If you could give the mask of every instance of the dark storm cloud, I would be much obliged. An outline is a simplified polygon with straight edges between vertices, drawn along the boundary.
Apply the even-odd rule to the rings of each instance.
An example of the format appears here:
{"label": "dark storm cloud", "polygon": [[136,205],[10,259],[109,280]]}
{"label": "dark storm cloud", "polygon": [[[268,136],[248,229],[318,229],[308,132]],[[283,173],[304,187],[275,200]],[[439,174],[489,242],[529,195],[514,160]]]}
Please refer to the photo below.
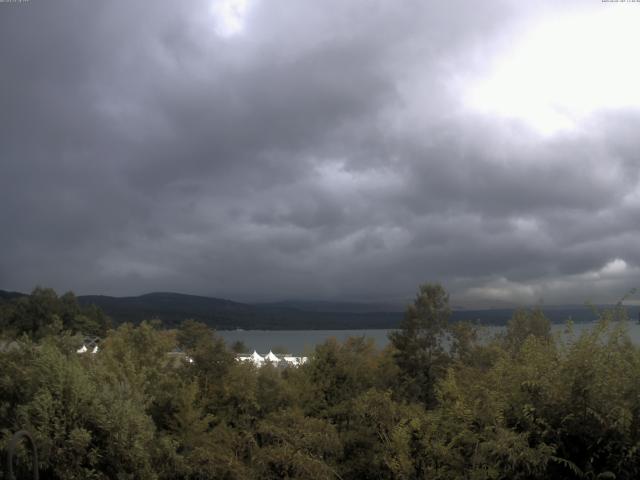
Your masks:
{"label": "dark storm cloud", "polygon": [[129,294],[162,289],[250,299],[294,297],[392,300],[408,298],[422,280],[442,280],[459,303],[533,302],[542,297],[551,302],[608,300],[640,281],[640,251],[635,247],[640,228],[640,206],[637,128],[640,118],[635,110],[615,110],[592,117],[578,133],[540,139],[517,123],[463,110],[455,87],[458,69],[474,70],[472,59],[505,43],[501,31],[538,14],[512,2],[488,2],[481,11],[470,11],[468,2],[299,2],[251,0],[241,33],[223,36],[210,2],[35,1],[0,5],[0,120],[1,202],[0,288],[28,290],[38,283],[83,293]]}

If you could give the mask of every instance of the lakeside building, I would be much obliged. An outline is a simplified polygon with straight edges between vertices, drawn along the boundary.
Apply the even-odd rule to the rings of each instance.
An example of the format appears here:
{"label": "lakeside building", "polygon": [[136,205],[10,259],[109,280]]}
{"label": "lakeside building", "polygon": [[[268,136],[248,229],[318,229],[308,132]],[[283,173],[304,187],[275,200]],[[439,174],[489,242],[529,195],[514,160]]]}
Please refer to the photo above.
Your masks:
{"label": "lakeside building", "polygon": [[297,367],[307,362],[309,357],[299,356],[293,356],[289,354],[286,354],[279,357],[271,351],[267,354],[263,356],[259,354],[255,351],[250,355],[242,354],[236,355],[236,361],[243,362],[248,362],[253,364],[259,368],[268,363],[274,366],[283,367]]}
{"label": "lakeside building", "polygon": [[[294,356],[290,354],[276,355],[270,350],[266,355],[260,355],[255,350],[251,355],[241,354],[236,355],[236,361],[241,362],[248,362],[259,368],[267,364],[281,368],[292,367],[298,367],[304,364],[308,361],[308,357],[304,356]],[[99,350],[100,337],[86,337],[83,342],[81,347],[75,351],[79,354],[91,353],[95,355]],[[194,359],[188,356],[181,348],[177,347],[173,350],[167,353],[167,356],[177,361],[184,361],[188,363],[194,363]],[[8,345],[1,345],[5,350]]]}
{"label": "lakeside building", "polygon": [[86,337],[83,341],[82,345],[76,352],[80,354],[89,352],[93,354],[98,353],[99,349],[99,343],[101,342],[101,338],[97,336],[90,337]]}

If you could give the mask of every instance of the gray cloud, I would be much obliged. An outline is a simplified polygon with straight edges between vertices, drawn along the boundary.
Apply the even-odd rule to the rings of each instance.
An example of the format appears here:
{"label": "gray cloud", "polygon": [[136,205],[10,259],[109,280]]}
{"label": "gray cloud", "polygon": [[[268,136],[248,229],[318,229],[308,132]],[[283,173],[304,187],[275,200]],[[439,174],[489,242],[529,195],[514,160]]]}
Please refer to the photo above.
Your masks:
{"label": "gray cloud", "polygon": [[27,3],[0,5],[0,167],[0,202],[0,288],[28,290],[38,283],[82,293],[134,294],[154,290],[173,290],[246,299],[313,298],[392,300],[409,298],[422,280],[440,280],[451,290],[455,304],[470,304],[604,301],[616,298],[640,281],[640,165],[636,132],[640,118],[634,106],[598,111],[582,121],[578,130],[540,137],[519,120],[466,109],[460,90],[489,67],[492,58],[519,38],[518,29],[548,13],[579,14],[581,2],[533,6],[493,0],[474,12],[467,2],[251,1],[242,33],[226,37],[218,33],[210,1],[175,2],[32,0]]}

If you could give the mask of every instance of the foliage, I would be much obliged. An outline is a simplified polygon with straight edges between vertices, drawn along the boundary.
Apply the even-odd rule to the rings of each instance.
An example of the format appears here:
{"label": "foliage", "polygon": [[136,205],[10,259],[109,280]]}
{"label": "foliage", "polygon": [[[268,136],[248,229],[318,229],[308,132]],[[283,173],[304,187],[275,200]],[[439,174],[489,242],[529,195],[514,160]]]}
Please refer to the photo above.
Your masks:
{"label": "foliage", "polygon": [[53,289],[36,287],[30,295],[18,296],[0,303],[0,330],[16,335],[26,334],[36,339],[65,332],[78,333],[86,335],[105,335],[111,324],[110,319],[97,307],[92,305],[85,307],[80,306],[73,292],[68,292],[59,297]]}
{"label": "foliage", "polygon": [[238,341],[233,342],[230,348],[234,353],[239,354],[248,352],[248,348],[244,342],[240,340],[236,340]]}
{"label": "foliage", "polygon": [[11,433],[24,427],[34,434],[40,453],[41,478],[70,480],[81,479],[354,479],[631,479],[640,476],[640,348],[630,341],[621,309],[601,313],[598,326],[578,336],[569,323],[565,334],[552,336],[549,322],[539,310],[516,312],[503,334],[490,338],[471,324],[448,325],[448,296],[440,285],[423,285],[387,349],[380,350],[369,340],[357,336],[340,343],[333,338],[314,348],[308,363],[298,368],[256,367],[235,361],[232,349],[202,323],[187,321],[176,331],[162,330],[157,323],[125,324],[107,333],[98,354],[77,355],[78,329],[88,325],[81,317],[97,318],[92,312],[78,307],[72,295],[57,297],[53,291],[40,289],[30,297],[13,298],[2,306],[3,336],[19,346],[0,353],[0,448],[5,448]]}
{"label": "foliage", "polygon": [[425,284],[420,287],[414,303],[407,308],[405,316],[400,325],[400,329],[390,335],[390,340],[396,351],[394,355],[401,374],[401,385],[407,399],[423,402],[427,406],[433,406],[435,399],[435,386],[437,379],[442,377],[448,360],[441,343],[450,315],[449,298],[443,287],[438,284]]}

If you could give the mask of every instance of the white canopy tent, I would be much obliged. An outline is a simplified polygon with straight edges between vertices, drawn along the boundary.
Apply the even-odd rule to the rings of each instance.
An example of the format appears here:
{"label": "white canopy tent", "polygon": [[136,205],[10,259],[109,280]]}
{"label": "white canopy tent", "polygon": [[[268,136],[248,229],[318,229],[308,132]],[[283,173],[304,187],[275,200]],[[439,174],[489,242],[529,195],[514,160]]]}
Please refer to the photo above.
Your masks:
{"label": "white canopy tent", "polygon": [[288,366],[297,367],[307,362],[308,358],[289,355],[285,355],[280,357],[276,355],[271,351],[266,355],[262,356],[255,351],[250,355],[236,355],[236,361],[244,363],[245,362],[250,362],[257,367],[261,367],[267,363],[277,366]]}
{"label": "white canopy tent", "polygon": [[267,361],[268,361],[272,363],[276,363],[276,364],[280,362],[280,360],[272,351],[268,351],[270,352],[263,358]]}
{"label": "white canopy tent", "polygon": [[265,358],[258,354],[257,351],[254,350],[254,351],[250,358],[251,358],[251,360],[256,366],[260,366],[264,363],[265,359]]}

